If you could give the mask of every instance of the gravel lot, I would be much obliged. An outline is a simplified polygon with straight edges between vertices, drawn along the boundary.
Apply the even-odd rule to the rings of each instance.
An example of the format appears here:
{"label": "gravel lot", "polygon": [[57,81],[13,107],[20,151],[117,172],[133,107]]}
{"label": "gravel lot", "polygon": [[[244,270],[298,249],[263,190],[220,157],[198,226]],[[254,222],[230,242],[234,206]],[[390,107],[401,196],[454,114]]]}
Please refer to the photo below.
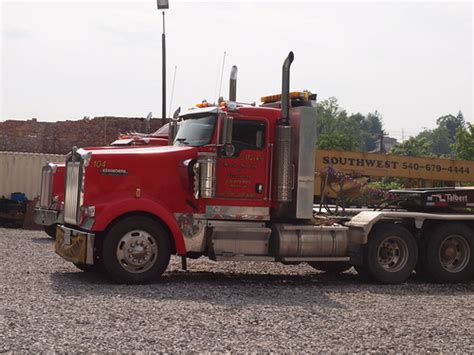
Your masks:
{"label": "gravel lot", "polygon": [[408,283],[396,286],[362,284],[355,273],[348,272],[338,277],[332,277],[315,271],[307,265],[287,266],[270,263],[216,263],[203,259],[189,261],[189,272],[180,271],[178,258],[173,260],[161,283],[142,286],[114,285],[99,274],[83,273],[53,253],[51,240],[43,232],[0,229],[1,268],[0,273],[0,352],[79,351],[187,351],[306,352],[310,351],[357,352],[474,352],[474,282],[461,285],[435,285],[423,283],[414,276]]}

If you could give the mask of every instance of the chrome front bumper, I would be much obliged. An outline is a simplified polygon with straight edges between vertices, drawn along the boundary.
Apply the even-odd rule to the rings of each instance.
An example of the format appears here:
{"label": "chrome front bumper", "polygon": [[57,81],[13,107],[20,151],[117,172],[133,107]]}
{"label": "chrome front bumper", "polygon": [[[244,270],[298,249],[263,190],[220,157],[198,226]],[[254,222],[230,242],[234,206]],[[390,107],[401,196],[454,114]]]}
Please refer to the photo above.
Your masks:
{"label": "chrome front bumper", "polygon": [[78,263],[92,265],[94,264],[94,246],[95,234],[76,230],[60,225],[59,224],[56,230],[55,249],[56,253],[66,260],[74,263]]}
{"label": "chrome front bumper", "polygon": [[34,213],[34,222],[39,225],[42,225],[49,226],[54,224],[57,223],[57,219],[59,214],[58,210],[42,208],[40,207],[36,207]]}

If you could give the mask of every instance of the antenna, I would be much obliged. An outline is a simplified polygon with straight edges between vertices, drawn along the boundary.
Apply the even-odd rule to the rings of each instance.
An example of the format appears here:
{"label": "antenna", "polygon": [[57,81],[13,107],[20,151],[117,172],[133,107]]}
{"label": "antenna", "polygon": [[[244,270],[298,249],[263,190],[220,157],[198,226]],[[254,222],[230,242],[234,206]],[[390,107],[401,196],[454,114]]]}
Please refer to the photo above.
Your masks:
{"label": "antenna", "polygon": [[221,73],[220,83],[218,97],[217,96],[218,100],[221,95],[222,82],[224,69],[226,56],[226,51],[224,51],[223,58]]}
{"label": "antenna", "polygon": [[171,111],[173,99],[174,91],[175,87],[175,83],[177,68],[177,66],[175,65],[173,78],[172,85],[171,95],[170,100],[169,109],[169,113],[168,117],[172,118],[171,114]]}

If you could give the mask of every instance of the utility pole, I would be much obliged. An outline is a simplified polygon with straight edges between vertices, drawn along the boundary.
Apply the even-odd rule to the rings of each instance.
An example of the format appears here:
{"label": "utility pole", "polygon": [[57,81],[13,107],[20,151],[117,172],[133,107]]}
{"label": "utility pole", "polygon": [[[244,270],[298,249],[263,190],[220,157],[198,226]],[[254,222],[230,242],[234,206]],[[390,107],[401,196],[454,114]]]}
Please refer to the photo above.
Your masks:
{"label": "utility pole", "polygon": [[382,130],[381,129],[380,136],[380,153],[386,153],[386,151],[384,143],[384,136],[386,136],[385,132]]}

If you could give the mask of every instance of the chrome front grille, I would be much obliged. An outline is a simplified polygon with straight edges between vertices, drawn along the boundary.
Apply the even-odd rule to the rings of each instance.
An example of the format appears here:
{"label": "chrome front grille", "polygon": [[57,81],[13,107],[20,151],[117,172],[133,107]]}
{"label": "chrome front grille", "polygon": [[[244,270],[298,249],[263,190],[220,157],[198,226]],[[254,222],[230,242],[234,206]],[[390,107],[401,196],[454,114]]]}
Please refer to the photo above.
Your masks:
{"label": "chrome front grille", "polygon": [[82,165],[81,161],[68,161],[66,165],[66,179],[64,213],[64,219],[66,223],[76,225],[80,223],[80,213],[82,181]]}
{"label": "chrome front grille", "polygon": [[45,208],[49,208],[52,202],[52,187],[54,170],[51,164],[47,163],[42,169],[41,181],[40,194],[40,207]]}

